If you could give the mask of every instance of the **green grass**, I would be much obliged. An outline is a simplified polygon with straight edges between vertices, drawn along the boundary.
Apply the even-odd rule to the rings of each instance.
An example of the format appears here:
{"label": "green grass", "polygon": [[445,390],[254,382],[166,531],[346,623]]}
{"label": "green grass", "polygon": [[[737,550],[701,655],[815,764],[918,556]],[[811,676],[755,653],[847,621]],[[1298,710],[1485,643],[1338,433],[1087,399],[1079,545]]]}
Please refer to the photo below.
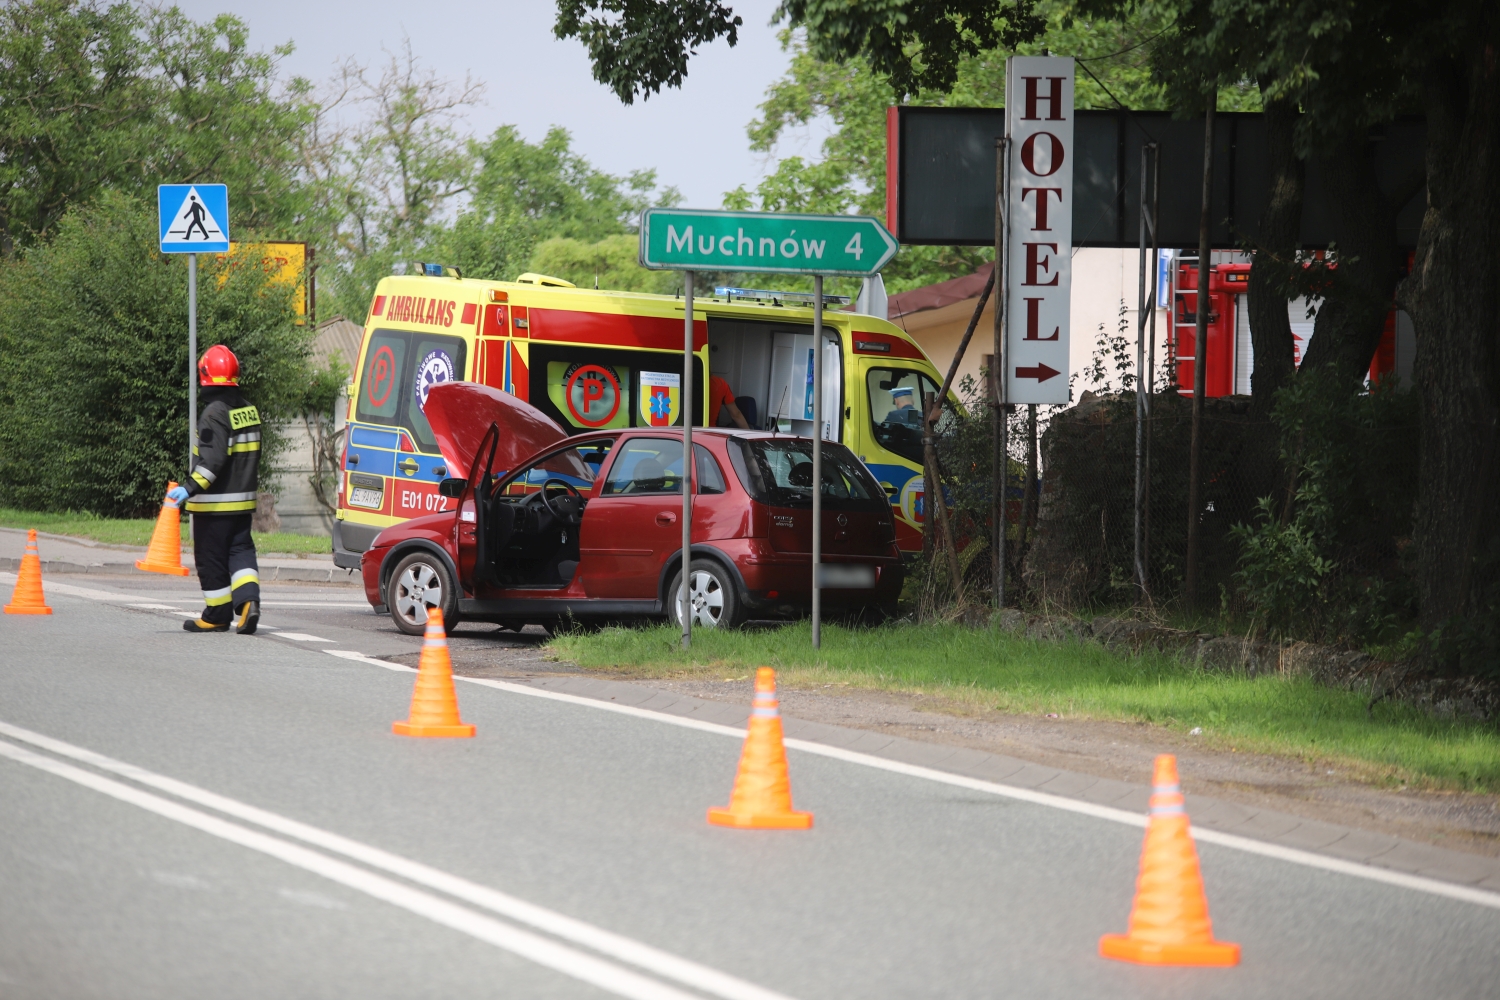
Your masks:
{"label": "green grass", "polygon": [[1472,722],[1440,719],[1407,705],[1383,703],[1367,714],[1368,695],[1322,687],[1304,679],[1251,678],[1207,672],[1161,654],[1127,656],[1090,643],[1039,642],[990,630],[938,625],[898,625],[859,629],[824,626],[822,650],[812,651],[808,623],[767,631],[695,631],[690,654],[678,649],[678,630],[665,626],[561,634],[549,644],[552,654],[585,667],[614,669],[641,676],[742,676],[758,664],[776,666],[785,684],[796,686],[833,683],[926,694],[958,713],[989,709],[1010,713],[1146,722],[1181,733],[1202,726],[1204,744],[1220,749],[1265,753],[1336,765],[1340,772],[1380,784],[1487,792],[1500,791],[1500,729]]}
{"label": "green grass", "polygon": [[[111,545],[144,546],[149,542],[155,523],[153,519],[123,519],[103,518],[87,513],[43,513],[0,508],[0,527],[19,528],[88,539]],[[253,536],[258,552],[265,554],[331,553],[331,539],[326,536],[255,532]],[[184,518],[181,537],[185,545],[190,544],[189,529]]]}

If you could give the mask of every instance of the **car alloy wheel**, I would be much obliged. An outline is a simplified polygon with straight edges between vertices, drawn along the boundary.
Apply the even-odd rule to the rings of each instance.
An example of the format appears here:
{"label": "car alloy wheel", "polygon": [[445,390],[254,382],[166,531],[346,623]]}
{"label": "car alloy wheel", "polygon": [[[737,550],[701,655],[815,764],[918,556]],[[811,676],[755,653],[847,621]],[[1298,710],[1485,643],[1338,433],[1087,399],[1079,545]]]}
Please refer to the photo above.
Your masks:
{"label": "car alloy wheel", "polygon": [[[737,626],[741,620],[740,612],[741,604],[733,577],[715,561],[706,560],[693,560],[689,577],[689,619],[694,628],[728,628]],[[680,625],[682,619],[680,592],[682,578],[680,573],[675,576],[667,599],[672,610],[671,619]]]}
{"label": "car alloy wheel", "polygon": [[405,557],[393,571],[387,589],[387,603],[392,619],[400,630],[408,634],[417,635],[425,631],[429,608],[440,608],[443,612],[445,627],[451,629],[456,623],[456,595],[451,577],[446,568],[435,556],[419,552]]}

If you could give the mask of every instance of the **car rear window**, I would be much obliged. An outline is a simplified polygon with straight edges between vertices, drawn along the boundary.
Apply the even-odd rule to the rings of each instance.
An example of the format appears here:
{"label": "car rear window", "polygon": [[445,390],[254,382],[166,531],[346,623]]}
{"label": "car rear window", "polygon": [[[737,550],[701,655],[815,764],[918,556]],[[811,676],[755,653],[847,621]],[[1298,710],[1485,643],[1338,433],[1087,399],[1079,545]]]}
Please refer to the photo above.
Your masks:
{"label": "car rear window", "polygon": [[[756,439],[734,438],[731,443],[730,452],[737,474],[748,493],[761,502],[780,507],[810,507],[812,500],[812,441],[799,438],[774,438]],[[822,446],[823,479],[822,492],[824,506],[828,509],[857,510],[886,510],[890,502],[865,467],[842,445],[825,441]]]}

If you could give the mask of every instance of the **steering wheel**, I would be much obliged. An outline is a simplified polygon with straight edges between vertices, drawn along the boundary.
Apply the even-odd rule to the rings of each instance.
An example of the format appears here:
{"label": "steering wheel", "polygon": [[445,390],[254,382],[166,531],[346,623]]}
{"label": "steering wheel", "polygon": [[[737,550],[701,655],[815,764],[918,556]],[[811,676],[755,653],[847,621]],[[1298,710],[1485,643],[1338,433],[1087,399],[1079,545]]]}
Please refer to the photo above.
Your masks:
{"label": "steering wheel", "polygon": [[[556,477],[545,480],[539,495],[543,504],[554,517],[571,527],[575,527],[580,523],[584,501],[579,491],[570,483],[565,480]],[[554,499],[547,491],[555,485],[561,487],[566,493]]]}

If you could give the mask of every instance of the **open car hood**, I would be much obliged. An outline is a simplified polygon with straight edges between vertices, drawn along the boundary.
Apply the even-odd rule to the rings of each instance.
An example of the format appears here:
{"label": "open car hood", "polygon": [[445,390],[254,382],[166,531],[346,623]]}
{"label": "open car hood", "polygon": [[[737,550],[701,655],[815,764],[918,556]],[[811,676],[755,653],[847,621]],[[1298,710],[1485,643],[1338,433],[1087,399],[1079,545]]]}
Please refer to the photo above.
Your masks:
{"label": "open car hood", "polygon": [[535,408],[513,395],[486,385],[469,382],[447,382],[431,387],[424,411],[452,477],[467,477],[479,446],[492,423],[498,425],[499,435],[491,471],[497,473],[513,469],[527,457],[565,439],[567,435],[558,424]]}

